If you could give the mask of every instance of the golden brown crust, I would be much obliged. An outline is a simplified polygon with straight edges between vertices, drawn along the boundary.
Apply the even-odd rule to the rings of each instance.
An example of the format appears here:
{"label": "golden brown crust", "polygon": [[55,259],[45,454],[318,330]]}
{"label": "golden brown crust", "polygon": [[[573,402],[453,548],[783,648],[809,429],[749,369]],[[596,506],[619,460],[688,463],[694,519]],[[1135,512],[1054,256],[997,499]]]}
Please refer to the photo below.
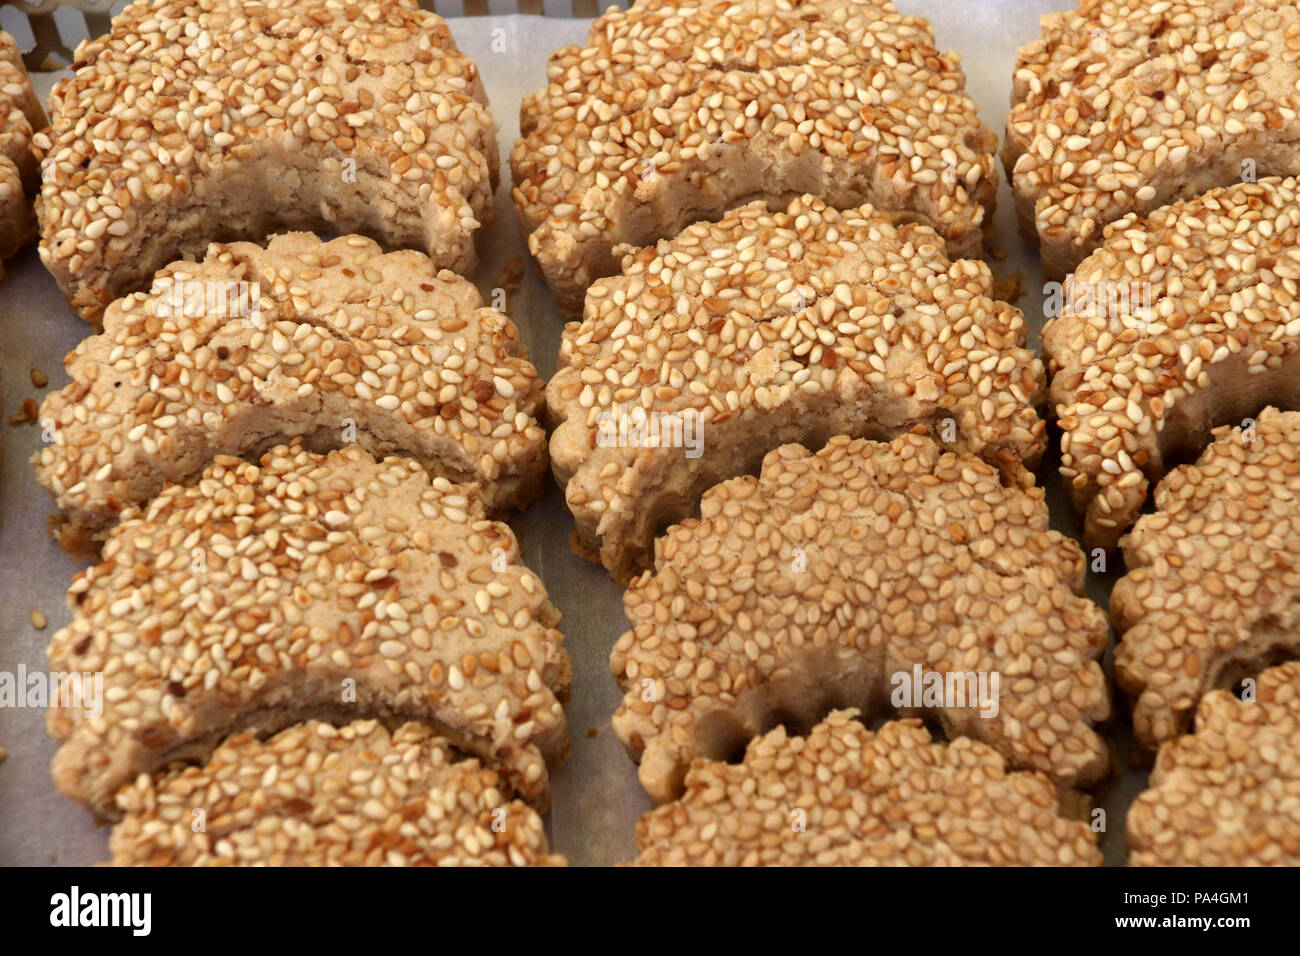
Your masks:
{"label": "golden brown crust", "polygon": [[176,759],[203,759],[226,735],[247,729],[265,735],[305,719],[419,720],[493,767],[524,797],[544,808],[548,798],[548,775],[567,755],[568,737],[561,704],[568,694],[572,668],[555,626],[559,618],[538,578],[520,563],[517,543],[508,526],[486,520],[475,489],[428,477],[416,462],[396,457],[377,462],[356,445],[323,457],[288,445],[267,452],[259,466],[222,455],[193,487],[169,486],[143,510],[130,510],[105,543],[103,561],[75,578],[67,596],[74,621],[52,637],[47,654],[55,672],[103,673],[102,715],[79,707],[50,708],[48,730],[63,743],[52,764],[57,789],[108,817],[119,787]]}
{"label": "golden brown crust", "polygon": [[154,272],[175,259],[200,255],[211,238],[261,239],[274,231],[302,229],[371,235],[389,248],[420,248],[440,267],[468,274],[476,262],[473,233],[490,220],[497,155],[494,128],[476,66],[458,51],[444,21],[408,0],[256,0],[169,0],[133,3],[115,18],[110,33],[79,46],[73,75],[51,93],[51,129],[35,138],[42,155],[44,182],[37,207],[41,225],[41,255],[74,310],[96,326],[110,302],[147,285]]}
{"label": "golden brown crust", "polygon": [[1128,813],[1129,866],[1300,866],[1300,682],[1300,661],[1267,670],[1258,677],[1255,700],[1246,702],[1221,689],[1202,698],[1197,709],[1196,731],[1163,744],[1150,779],[1150,788],[1139,795]]}
{"label": "golden brown crust", "polygon": [[[1107,773],[1106,747],[1091,725],[1110,716],[1109,688],[1098,662],[1107,645],[1106,615],[1083,596],[1083,556],[1075,542],[1049,529],[1043,492],[1031,484],[1007,486],[992,467],[974,456],[944,453],[928,438],[906,434],[887,444],[838,436],[815,455],[799,445],[787,445],[767,455],[760,478],[737,478],[712,488],[701,501],[701,516],[678,524],[657,542],[655,567],[633,581],[623,601],[631,627],[614,646],[610,667],[626,694],[612,726],[640,766],[639,778],[655,800],[677,797],[692,759],[727,759],[739,744],[781,722],[809,728],[832,706],[937,718],[949,735],[985,740],[1015,768],[1040,770],[1062,784],[1089,786]],[[962,683],[962,698],[894,698],[902,680],[909,687],[915,670]]]}
{"label": "golden brown crust", "polygon": [[1221,428],[1198,462],[1171,471],[1155,490],[1156,512],[1141,518],[1125,540],[1124,553],[1129,573],[1117,583],[1111,598],[1111,613],[1121,640],[1114,657],[1117,682],[1133,699],[1134,737],[1148,750],[1185,732],[1199,701],[1214,688],[1234,685],[1239,677],[1257,673],[1281,656],[1300,653],[1300,412],[1280,412],[1269,407],[1245,428]]}
{"label": "golden brown crust", "polygon": [[192,767],[153,777],[144,774],[117,795],[117,803],[124,816],[109,838],[113,864],[119,866],[503,866],[564,865],[564,857],[549,854],[541,818],[527,805],[509,797],[495,772],[483,769],[475,759],[458,759],[445,742],[420,724],[405,724],[391,734],[375,721],[359,721],[339,727],[313,721],[291,727],[263,743],[249,733],[228,738],[202,767]]}
{"label": "golden brown crust", "polygon": [[813,193],[839,209],[869,202],[904,219],[930,223],[944,236],[954,257],[978,253],[996,193],[995,135],[980,124],[956,56],[937,51],[928,21],[898,14],[891,2],[742,0],[686,6],[660,0],[641,0],[626,10],[613,9],[593,23],[587,47],[565,47],[551,55],[547,87],[526,98],[521,108],[521,134],[510,156],[521,227],[563,312],[577,314],[589,283],[618,269],[618,244],[648,245],[700,218],[717,218],[738,203],[761,196],[782,205],[801,193]]}
{"label": "golden brown crust", "polygon": [[889,721],[874,733],[857,720],[855,710],[833,712],[805,737],[789,737],[781,726],[749,743],[742,764],[697,761],[687,773],[683,798],[646,814],[637,825],[639,865],[753,866],[758,865],[874,866],[1037,865],[1101,865],[1096,834],[1086,825],[1058,816],[1056,787],[1040,773],[1007,773],[1000,755],[977,740],[958,739],[947,745],[932,742],[919,720]]}

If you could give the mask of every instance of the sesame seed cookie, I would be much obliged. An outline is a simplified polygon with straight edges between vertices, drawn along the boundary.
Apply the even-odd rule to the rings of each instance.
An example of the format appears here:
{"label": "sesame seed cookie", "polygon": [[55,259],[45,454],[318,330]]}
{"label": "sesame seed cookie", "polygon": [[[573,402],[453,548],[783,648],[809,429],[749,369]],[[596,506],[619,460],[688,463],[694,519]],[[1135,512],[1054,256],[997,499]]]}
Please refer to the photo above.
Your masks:
{"label": "sesame seed cookie", "polygon": [[1042,17],[1042,38],[1019,51],[1003,153],[1023,230],[1039,242],[1045,275],[1062,278],[1104,240],[1104,227],[1132,213],[1143,215],[1165,205],[1244,178],[1300,174],[1299,130],[1294,101],[1300,81],[1300,11],[1288,0],[1081,0],[1077,10]]}
{"label": "sesame seed cookie", "polygon": [[[654,538],[666,525],[690,515],[704,490],[725,478],[756,471],[767,451],[791,441],[820,447],[834,433],[886,439],[910,430],[929,434],[953,450],[976,453],[1002,466],[1036,464],[1046,445],[1045,426],[1034,408],[1047,398],[1043,365],[1026,347],[1026,327],[1021,311],[992,297],[993,276],[981,261],[948,259],[939,235],[918,223],[896,226],[870,205],[839,212],[808,195],[773,213],[760,201],[732,210],[718,223],[698,222],[670,240],[625,255],[621,274],[592,284],[584,320],[565,328],[557,374],[547,387],[548,409],[560,423],[550,441],[553,466],[575,518],[578,550],[597,557],[621,583],[650,563]],[[623,442],[612,426],[629,415],[637,408],[684,432],[678,448],[660,434]]]}
{"label": "sesame seed cookie", "polygon": [[1136,740],[1148,750],[1187,731],[1199,699],[1216,687],[1234,686],[1239,679],[1300,650],[1300,412],[1281,412],[1269,407],[1246,427],[1215,429],[1216,439],[1196,463],[1175,469],[1158,485],[1155,496],[1157,511],[1140,519],[1125,540],[1124,553],[1129,573],[1115,585],[1111,599],[1112,618],[1121,639],[1114,658],[1118,685],[1134,698],[1133,723]]}
{"label": "sesame seed cookie", "polygon": [[40,255],[74,310],[96,327],[110,302],[147,286],[154,272],[173,260],[201,256],[210,239],[261,239],[273,232],[297,229],[371,235],[387,247],[425,250],[436,265],[469,275],[475,265],[474,234],[490,220],[497,159],[494,126],[476,65],[459,52],[444,21],[410,0],[258,0],[166,0],[134,3],[114,18],[110,33],[78,46],[72,74],[50,95],[51,128],[34,139],[42,156],[44,184],[36,206],[41,228]]}
{"label": "sesame seed cookie", "polygon": [[1058,815],[1056,787],[1041,773],[1008,773],[999,754],[981,742],[960,738],[947,745],[935,743],[918,719],[889,721],[874,733],[856,719],[856,710],[834,711],[805,737],[790,737],[782,726],[749,743],[742,764],[696,761],[687,774],[683,798],[645,814],[637,824],[639,866],[830,866],[1101,865],[1096,834],[1085,824]]}
{"label": "sesame seed cookie", "polygon": [[1255,701],[1245,701],[1222,689],[1202,697],[1196,712],[1196,732],[1163,743],[1147,790],[1138,796],[1129,811],[1127,821],[1130,866],[1191,866],[1300,865],[1300,661],[1265,670],[1259,677]]}
{"label": "sesame seed cookie", "polygon": [[[1026,473],[1023,485],[1004,484],[996,470],[975,456],[946,453],[924,436],[908,434],[887,443],[837,436],[817,454],[791,444],[768,453],[760,477],[740,477],[714,487],[703,498],[700,515],[675,526],[657,542],[655,568],[634,580],[623,598],[630,625],[612,650],[611,669],[626,694],[612,725],[634,759],[644,788],[659,802],[677,797],[692,759],[726,759],[744,742],[780,723],[807,728],[834,706],[938,718],[950,739],[966,736],[986,741],[1015,768],[1042,771],[1063,785],[1086,787],[1106,775],[1108,753],[1092,724],[1110,716],[1110,695],[1098,660],[1108,645],[1104,611],[1083,597],[1084,557],[1073,540],[1051,530],[1043,492]],[[995,707],[978,709],[967,698],[931,701],[894,695],[916,670],[941,675],[984,676]]]}
{"label": "sesame seed cookie", "polygon": [[937,228],[954,256],[978,254],[996,195],[995,134],[980,124],[956,55],[939,52],[928,20],[898,14],[892,3],[845,0],[736,0],[685,6],[663,0],[640,0],[627,10],[614,9],[593,22],[587,47],[561,48],[550,57],[547,87],[525,98],[521,108],[521,137],[511,153],[515,200],[522,228],[562,311],[577,315],[590,282],[617,271],[620,244],[648,245],[701,218],[717,218],[736,204],[763,196],[782,206],[802,193],[813,193],[839,209],[869,202],[905,221],[920,221]]}
{"label": "sesame seed cookie", "polygon": [[539,579],[520,563],[517,542],[507,525],[486,520],[476,489],[429,477],[415,461],[396,457],[377,462],[356,445],[322,456],[291,445],[271,450],[259,465],[220,455],[193,487],[170,485],[144,509],[131,509],[105,543],[102,563],[77,575],[67,594],[74,621],[52,637],[47,653],[54,671],[103,673],[102,714],[79,708],[51,708],[47,727],[62,744],[52,763],[57,789],[107,817],[115,812],[114,793],[141,773],[155,773],[174,760],[202,760],[228,734],[248,730],[264,736],[306,719],[421,721],[500,772],[520,795],[544,808],[548,799],[548,773],[567,755],[568,737],[562,702],[568,695],[572,667],[554,625],[560,620]]}
{"label": "sesame seed cookie", "polygon": [[12,255],[36,235],[36,222],[28,196],[36,190],[39,178],[36,158],[31,149],[32,132],[45,127],[45,116],[27,75],[16,43],[9,34],[0,30],[0,275],[3,275],[2,261]]}
{"label": "sesame seed cookie", "polygon": [[1153,212],[1146,220],[1131,216],[1110,228],[1105,244],[1076,269],[1071,281],[1081,304],[1047,323],[1041,337],[1049,368],[1052,401],[1062,432],[1061,473],[1076,509],[1082,514],[1086,546],[1112,548],[1140,513],[1150,483],[1164,474],[1170,464],[1202,450],[1214,425],[1240,421],[1269,403],[1300,406],[1300,193],[1295,179],[1274,178],[1217,189]]}
{"label": "sesame seed cookie", "polygon": [[[386,254],[372,240],[354,235],[326,242],[300,232],[274,238],[265,248],[251,243],[213,244],[201,263],[176,262],[159,274],[150,293],[134,293],[108,307],[103,333],[84,340],[65,360],[72,383],[45,399],[39,417],[53,426],[53,441],[34,456],[38,478],[64,512],[55,533],[73,553],[94,552],[122,508],[147,502],[166,482],[189,483],[218,453],[254,457],[275,444],[301,435],[315,451],[354,441],[376,454],[402,453],[455,482],[477,482],[490,515],[525,504],[539,493],[546,479],[545,431],[536,420],[544,398],[542,384],[508,318],[483,306],[475,287],[412,249]],[[231,307],[243,282],[250,315]],[[213,297],[212,289],[229,292],[224,306]]]}
{"label": "sesame seed cookie", "polygon": [[524,803],[510,800],[496,773],[482,768],[476,760],[458,760],[445,741],[420,724],[407,723],[391,734],[377,721],[359,721],[340,727],[312,720],[292,727],[263,742],[247,732],[227,739],[202,767],[191,767],[154,777],[143,774],[116,796],[123,818],[114,828],[109,842],[113,865],[188,866],[472,865],[477,866],[564,865],[563,857],[549,854],[541,817]]}

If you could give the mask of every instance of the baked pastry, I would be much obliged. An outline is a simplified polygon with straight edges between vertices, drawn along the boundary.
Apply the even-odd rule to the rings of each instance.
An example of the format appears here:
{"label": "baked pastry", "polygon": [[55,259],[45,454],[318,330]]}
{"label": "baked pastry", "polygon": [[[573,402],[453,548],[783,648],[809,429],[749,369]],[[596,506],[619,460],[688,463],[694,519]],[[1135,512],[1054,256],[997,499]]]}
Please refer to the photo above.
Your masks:
{"label": "baked pastry", "polygon": [[114,828],[109,843],[114,865],[187,866],[465,865],[488,866],[564,865],[564,858],[549,853],[541,819],[527,804],[509,798],[496,773],[482,768],[476,760],[459,760],[442,739],[420,724],[407,723],[391,734],[377,721],[358,721],[342,727],[313,721],[292,726],[264,743],[248,732],[227,739],[205,764],[152,777],[143,774],[116,796],[123,818]]}
{"label": "baked pastry", "polygon": [[1126,818],[1130,866],[1199,866],[1203,867],[1300,865],[1300,662],[1292,662],[1264,671],[1259,677],[1255,700],[1243,701],[1224,689],[1213,691],[1200,700],[1197,711],[1195,732],[1163,743],[1147,789],[1134,802]]}
{"label": "baked pastry", "polygon": [[943,236],[953,257],[978,254],[996,195],[995,134],[980,124],[956,55],[939,52],[928,20],[898,14],[892,3],[848,0],[723,0],[687,6],[665,0],[639,0],[626,10],[612,9],[592,24],[587,47],[564,47],[551,55],[547,86],[524,99],[520,116],[521,137],[512,149],[513,193],[523,231],[562,312],[579,314],[588,284],[618,270],[619,244],[648,245],[702,218],[717,218],[740,202],[763,197],[781,206],[800,194],[813,193],[838,209],[868,203],[900,219],[930,224]]}
{"label": "baked pastry", "polygon": [[495,131],[476,65],[459,52],[444,21],[410,0],[259,0],[253,4],[229,0],[139,0],[114,17],[110,33],[78,46],[73,72],[50,96],[51,129],[37,136],[45,180],[38,204],[42,258],[73,309],[97,327],[110,302],[147,286],[156,271],[175,259],[200,257],[211,239],[262,239],[272,232],[298,229],[370,235],[388,248],[411,247],[426,251],[436,267],[469,274],[476,262],[474,232],[490,220],[497,158]]}
{"label": "baked pastry", "polygon": [[1300,72],[1300,51],[1295,42],[1300,16],[1295,3],[1265,0],[1080,0],[1078,10],[1042,17],[1042,38],[1019,51],[1003,153],[1023,230],[1039,241],[1044,271],[1050,279],[1066,275],[1105,239],[1105,227],[1129,214],[1145,215],[1166,204],[1245,179],[1300,173],[1300,159],[1292,145],[1300,132],[1293,99]]}
{"label": "baked pastry", "polygon": [[31,149],[32,134],[45,125],[45,116],[27,75],[16,43],[8,33],[0,30],[0,275],[3,275],[3,260],[11,256],[35,235],[36,222],[28,196],[36,190],[39,178],[36,158]]}
{"label": "baked pastry", "polygon": [[1174,470],[1156,487],[1156,512],[1142,517],[1125,540],[1124,553],[1129,573],[1115,585],[1111,599],[1112,617],[1121,639],[1115,654],[1115,672],[1119,686],[1132,696],[1135,739],[1149,751],[1187,731],[1197,704],[1212,688],[1237,686],[1239,680],[1300,651],[1300,412],[1281,412],[1268,407],[1244,429],[1224,426],[1197,462]]}
{"label": "baked pastry", "polygon": [[572,667],[554,625],[560,620],[538,578],[520,563],[517,542],[507,525],[486,520],[477,491],[427,474],[408,458],[375,460],[355,445],[322,457],[292,445],[267,452],[260,466],[221,455],[193,487],[170,485],[143,510],[131,509],[105,543],[103,561],[76,576],[68,593],[73,622],[52,637],[47,654],[55,672],[103,673],[102,714],[64,707],[49,710],[48,729],[62,744],[52,763],[56,787],[106,817],[118,811],[113,798],[122,785],[177,760],[202,760],[227,736],[247,729],[263,736],[308,719],[420,721],[499,772],[516,793],[543,808],[548,800],[548,774],[568,753],[563,701],[568,695]]}
{"label": "baked pastry", "polygon": [[[975,453],[1017,474],[1037,462],[1046,445],[1045,426],[1034,408],[1046,398],[1043,366],[1026,347],[1026,326],[1019,310],[992,297],[992,274],[980,261],[947,259],[940,236],[916,223],[896,227],[870,206],[839,212],[806,195],[774,213],[760,201],[732,210],[719,223],[697,222],[675,238],[624,255],[622,274],[593,284],[584,320],[565,329],[558,371],[547,387],[547,407],[559,423],[550,442],[553,466],[575,518],[577,547],[600,560],[621,583],[650,563],[654,535],[693,512],[702,491],[724,479],[756,470],[767,451],[791,441],[820,447],[834,433],[887,439],[908,431],[927,433],[952,450]],[[646,419],[640,437],[634,416]]]}
{"label": "baked pastry", "polygon": [[1300,405],[1300,306],[1295,287],[1300,275],[1300,196],[1295,179],[1273,179],[1211,190],[1202,196],[1155,211],[1146,220],[1130,217],[1112,226],[1105,243],[1074,272],[1071,285],[1079,307],[1069,305],[1042,330],[1043,350],[1049,364],[1052,400],[1062,432],[1061,473],[1076,509],[1083,515],[1085,544],[1090,547],[1113,547],[1139,514],[1149,487],[1173,463],[1193,457],[1206,445],[1213,425],[1241,422],[1267,404]]}
{"label": "baked pastry", "polygon": [[435,266],[424,254],[409,250],[384,255],[373,241],[356,235],[323,242],[312,234],[275,237],[265,248],[249,243],[213,244],[201,263],[176,262],[158,274],[152,292],[131,294],[108,307],[103,333],[83,341],[65,360],[72,383],[44,401],[39,414],[54,423],[53,440],[34,457],[37,475],[64,513],[55,530],[64,547],[75,553],[94,552],[123,507],[144,504],[168,482],[189,483],[220,453],[254,457],[273,445],[299,435],[317,451],[355,441],[377,455],[398,453],[414,458],[433,474],[476,483],[491,515],[525,504],[541,491],[546,471],[545,433],[535,418],[543,402],[542,385],[509,319],[483,305],[473,284]]}
{"label": "baked pastry", "polygon": [[888,721],[875,733],[861,723],[855,710],[834,711],[804,737],[790,737],[782,726],[749,743],[741,764],[697,760],[688,772],[682,799],[647,813],[637,824],[638,865],[749,866],[822,866],[1101,865],[1097,836],[1087,824],[1058,816],[1056,787],[1040,773],[1007,773],[1002,758],[985,743],[960,738],[947,745],[933,742],[919,720]]}
{"label": "baked pastry", "polygon": [[807,729],[833,706],[936,718],[949,736],[979,738],[1001,754],[1012,768],[1041,771],[1060,784],[1085,788],[1107,774],[1107,748],[1091,725],[1110,716],[1110,694],[1099,662],[1108,640],[1106,614],[1083,596],[1084,558],[1075,541],[1049,529],[1044,494],[1026,473],[1022,485],[1004,484],[991,466],[972,456],[946,453],[926,437],[908,434],[885,443],[836,436],[817,454],[795,444],[768,453],[760,476],[724,481],[704,495],[700,517],[683,521],[657,542],[655,568],[634,580],[623,599],[631,628],[615,643],[610,666],[625,695],[612,727],[639,765],[640,781],[655,801],[678,797],[693,759],[728,759],[745,742],[778,724]]}

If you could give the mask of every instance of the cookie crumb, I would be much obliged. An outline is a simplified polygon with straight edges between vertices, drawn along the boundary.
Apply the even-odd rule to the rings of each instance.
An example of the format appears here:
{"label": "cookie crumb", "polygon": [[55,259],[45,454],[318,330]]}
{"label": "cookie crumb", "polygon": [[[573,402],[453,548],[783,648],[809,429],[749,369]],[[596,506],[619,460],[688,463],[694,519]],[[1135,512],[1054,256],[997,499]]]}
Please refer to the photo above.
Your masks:
{"label": "cookie crumb", "polygon": [[18,425],[32,423],[37,421],[39,408],[37,402],[32,398],[28,398],[23,401],[19,411],[10,416],[9,421],[11,425]]}
{"label": "cookie crumb", "polygon": [[992,288],[991,297],[1013,304],[1023,296],[1025,289],[1023,271],[1017,271],[1006,277],[995,277]]}
{"label": "cookie crumb", "polygon": [[30,620],[32,624],[36,629],[41,630],[47,626],[48,622],[46,615],[38,609],[30,609],[29,614]]}
{"label": "cookie crumb", "polygon": [[599,732],[597,728],[593,727],[588,730],[586,735],[588,739],[592,739],[597,737]]}
{"label": "cookie crumb", "polygon": [[4,747],[0,745],[0,763],[2,763],[8,758],[9,754],[8,750]]}
{"label": "cookie crumb", "polygon": [[1000,261],[1006,259],[1007,255],[1007,251],[999,247],[992,247],[989,252],[993,258]]}
{"label": "cookie crumb", "polygon": [[37,388],[45,388],[48,384],[48,377],[43,370],[34,367],[30,371],[30,375],[33,386]]}

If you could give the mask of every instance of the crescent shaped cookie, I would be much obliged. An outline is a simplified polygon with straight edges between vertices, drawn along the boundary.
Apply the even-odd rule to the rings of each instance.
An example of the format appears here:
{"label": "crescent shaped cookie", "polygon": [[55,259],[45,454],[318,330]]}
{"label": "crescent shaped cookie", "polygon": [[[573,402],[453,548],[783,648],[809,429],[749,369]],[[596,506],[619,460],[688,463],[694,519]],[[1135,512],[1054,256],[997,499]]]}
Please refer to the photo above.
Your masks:
{"label": "crescent shaped cookie", "polygon": [[1041,338],[1051,380],[1051,398],[1061,430],[1061,473],[1076,510],[1082,515],[1086,546],[1112,548],[1141,512],[1151,482],[1158,480],[1172,464],[1199,454],[1216,425],[1242,422],[1270,403],[1300,408],[1300,200],[1296,180],[1273,178],[1214,190],[1158,210],[1145,219],[1129,217],[1111,227],[1104,245],[1075,270],[1061,314],[1046,324]]}
{"label": "crescent shaped cookie", "polygon": [[939,52],[928,20],[898,14],[892,3],[842,0],[726,0],[685,7],[662,0],[640,0],[625,11],[614,8],[593,23],[587,47],[568,46],[551,55],[547,86],[523,100],[520,137],[511,154],[515,201],[523,231],[562,312],[577,315],[590,282],[617,271],[620,244],[648,245],[701,218],[717,218],[735,205],[761,196],[779,205],[808,192],[840,209],[869,202],[902,220],[933,225],[955,257],[979,253],[996,194],[995,135],[980,124],[956,55]]}
{"label": "crescent shaped cookie", "polygon": [[750,742],[740,764],[697,760],[686,775],[684,796],[647,814],[637,823],[638,866],[1029,866],[1100,866],[1102,859],[1095,834],[1088,825],[1058,815],[1056,787],[1042,774],[1006,771],[1001,757],[984,743],[960,738],[946,745],[933,742],[919,720],[890,721],[874,732],[863,726],[855,710],[835,711],[803,737],[790,737],[782,726]]}
{"label": "crescent shaped cookie", "polygon": [[700,516],[673,527],[656,545],[655,567],[632,581],[623,601],[631,627],[614,646],[610,666],[625,696],[612,725],[634,759],[645,790],[658,802],[676,798],[693,759],[728,759],[742,743],[780,723],[806,729],[834,706],[936,718],[951,739],[964,735],[986,742],[1014,768],[1041,771],[1062,785],[1087,787],[1107,774],[1107,748],[1092,726],[1110,716],[1110,693],[1099,662],[1108,642],[1104,611],[1083,597],[1084,557],[1075,542],[1051,530],[1042,489],[1003,482],[996,470],[976,457],[944,452],[925,436],[905,435],[886,443],[837,436],[817,454],[795,444],[768,453],[760,477],[739,477],[716,486],[703,497]]}
{"label": "crescent shaped cookie", "polygon": [[1150,778],[1150,788],[1138,795],[1127,816],[1129,865],[1214,867],[1300,865],[1300,663],[1293,662],[1267,670],[1259,676],[1254,700],[1244,701],[1225,690],[1214,691],[1199,701],[1194,732],[1163,744]]}
{"label": "crescent shaped cookie", "polygon": [[1146,215],[1164,205],[1237,181],[1300,174],[1297,85],[1300,81],[1300,12],[1290,0],[1081,0],[1077,10],[1043,17],[1041,39],[1020,49],[1002,154],[1023,230],[1039,241],[1045,273],[1052,279],[1067,275],[1105,239],[1107,226],[1131,214]]}
{"label": "crescent shaped cookie", "polygon": [[377,462],[356,445],[324,456],[283,445],[265,454],[260,466],[222,455],[192,487],[170,485],[143,510],[131,510],[105,543],[102,562],[75,577],[67,598],[74,620],[49,641],[50,668],[60,673],[102,675],[102,691],[48,710],[48,731],[63,744],[52,762],[56,788],[107,818],[117,812],[114,794],[141,773],[155,773],[174,760],[202,760],[227,736],[247,729],[263,736],[307,719],[420,721],[500,773],[518,794],[543,808],[548,800],[548,771],[564,760],[569,744],[562,704],[568,695],[572,667],[554,625],[560,620],[539,579],[520,563],[517,542],[507,525],[487,520],[475,489],[428,476],[416,462],[396,457]]}
{"label": "crescent shaped cookie", "polygon": [[542,382],[525,354],[514,325],[498,312],[484,307],[474,286],[412,250],[386,254],[371,240],[354,235],[325,243],[309,233],[275,237],[266,248],[249,243],[213,244],[202,263],[175,262],[156,277],[152,292],[132,294],[108,307],[103,333],[86,339],[65,360],[72,383],[47,398],[38,413],[52,440],[34,456],[37,476],[63,513],[55,532],[68,551],[93,554],[123,508],[146,503],[166,482],[189,483],[220,453],[254,457],[273,445],[300,436],[317,451],[355,441],[377,455],[401,453],[454,482],[476,482],[488,513],[499,514],[526,503],[542,490],[546,469],[545,433],[535,418],[543,404]]}
{"label": "crescent shaped cookie", "polygon": [[809,195],[774,213],[759,201],[731,211],[719,223],[697,222],[673,239],[625,255],[621,274],[593,284],[584,319],[565,328],[558,370],[547,389],[548,410],[559,423],[550,441],[554,470],[576,522],[577,548],[601,561],[621,583],[651,563],[654,535],[693,512],[702,492],[721,480],[756,470],[766,452],[790,441],[817,447],[834,433],[887,439],[907,431],[927,433],[952,450],[975,453],[1018,475],[1022,461],[1033,467],[1046,447],[1046,429],[1035,408],[1045,399],[1045,370],[1026,345],[1026,327],[1021,311],[992,297],[993,274],[980,261],[948,259],[941,238],[926,226],[894,225],[871,205],[839,212]]}
{"label": "crescent shaped cookie", "polygon": [[110,302],[148,285],[155,271],[173,260],[200,256],[210,240],[262,239],[270,233],[295,229],[371,235],[387,248],[412,247],[426,252],[437,266],[469,275],[475,264],[474,232],[490,220],[497,157],[495,130],[476,65],[458,51],[444,21],[410,0],[256,0],[170,0],[132,3],[114,19],[110,33],[78,46],[72,74],[50,94],[51,128],[37,136],[44,180],[37,208],[41,230],[40,255],[74,310],[96,327]]}
{"label": "crescent shaped cookie", "polygon": [[226,739],[205,764],[152,777],[143,774],[116,797],[123,816],[109,838],[113,866],[503,866],[564,865],[564,858],[549,853],[541,819],[527,804],[509,798],[496,773],[482,768],[476,760],[458,759],[445,742],[420,724],[407,723],[390,734],[378,721],[359,721],[340,727],[312,720],[292,727],[263,742],[247,732]]}
{"label": "crescent shaped cookie", "polygon": [[1198,702],[1213,689],[1236,686],[1239,679],[1300,651],[1300,412],[1280,412],[1269,407],[1244,428],[1223,427],[1197,462],[1174,470],[1156,487],[1156,512],[1142,517],[1125,540],[1124,551],[1128,574],[1117,583],[1111,595],[1112,619],[1121,638],[1114,655],[1117,683],[1133,700],[1133,727],[1136,741],[1149,751],[1187,731]]}
{"label": "crescent shaped cookie", "polygon": [[37,160],[31,148],[33,132],[45,127],[45,116],[27,75],[16,43],[9,34],[0,30],[0,275],[3,275],[3,260],[10,257],[35,236],[36,222],[29,197],[36,189],[38,182]]}

